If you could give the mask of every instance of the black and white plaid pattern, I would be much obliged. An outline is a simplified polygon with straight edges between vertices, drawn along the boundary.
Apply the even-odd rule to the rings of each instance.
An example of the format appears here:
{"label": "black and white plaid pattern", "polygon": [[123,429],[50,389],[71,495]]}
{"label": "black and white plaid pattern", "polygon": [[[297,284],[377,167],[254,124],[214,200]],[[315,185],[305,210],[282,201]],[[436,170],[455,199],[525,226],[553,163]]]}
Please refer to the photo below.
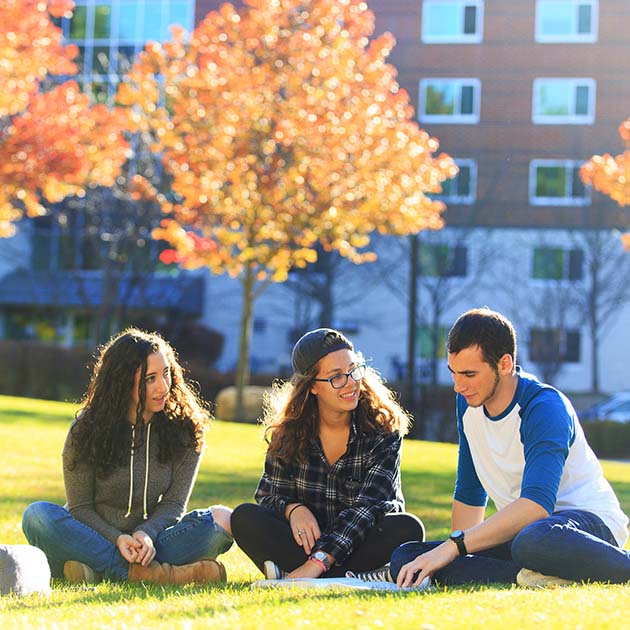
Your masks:
{"label": "black and white plaid pattern", "polygon": [[318,521],[322,533],[314,548],[332,554],[339,565],[362,542],[378,518],[387,513],[404,511],[404,500],[401,487],[400,468],[402,438],[398,432],[390,433],[383,432],[360,434],[352,423],[347,452],[330,468],[318,439],[311,443],[306,464],[293,463],[285,464],[267,455],[265,462],[265,470],[258,485],[255,496],[258,503],[283,515],[287,504],[299,502],[307,505]]}

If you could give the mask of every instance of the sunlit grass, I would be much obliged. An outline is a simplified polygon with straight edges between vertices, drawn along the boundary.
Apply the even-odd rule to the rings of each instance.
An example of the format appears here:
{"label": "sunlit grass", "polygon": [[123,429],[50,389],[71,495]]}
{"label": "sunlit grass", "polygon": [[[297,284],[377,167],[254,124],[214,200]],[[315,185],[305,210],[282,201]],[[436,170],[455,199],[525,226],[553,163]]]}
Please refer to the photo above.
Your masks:
{"label": "sunlit grass", "polygon": [[[227,630],[298,628],[366,629],[402,626],[416,629],[521,628],[626,628],[630,603],[630,587],[590,585],[540,591],[506,587],[458,589],[428,593],[351,593],[338,591],[252,590],[249,584],[260,577],[255,567],[239,549],[233,547],[223,558],[230,582],[226,585],[169,587],[106,583],[82,588],[55,581],[51,597],[0,598],[0,629],[27,628],[135,628],[179,629],[215,627]],[[0,396],[0,440],[3,468],[0,496],[0,543],[25,543],[20,524],[22,511],[32,501],[39,499],[64,502],[61,462],[62,444],[76,408],[73,404],[4,397]],[[251,500],[262,468],[265,447],[259,426],[216,421],[209,435],[209,444],[189,507],[199,507],[220,502],[232,506]],[[450,509],[456,462],[455,445],[406,440],[403,455],[403,483],[408,509],[423,518],[430,538],[441,538],[449,531]],[[630,464],[604,461],[604,468],[626,511],[630,508]]]}

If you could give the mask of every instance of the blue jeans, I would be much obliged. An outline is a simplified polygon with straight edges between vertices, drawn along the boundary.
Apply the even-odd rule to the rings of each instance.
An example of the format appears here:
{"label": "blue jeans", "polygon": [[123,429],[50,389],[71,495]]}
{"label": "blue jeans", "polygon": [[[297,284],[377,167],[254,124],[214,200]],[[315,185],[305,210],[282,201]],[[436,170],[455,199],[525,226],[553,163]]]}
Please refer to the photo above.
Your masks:
{"label": "blue jeans", "polygon": [[[435,581],[443,585],[457,585],[473,583],[515,583],[517,573],[524,567],[548,575],[579,581],[600,581],[618,583],[630,581],[630,554],[619,547],[608,527],[594,513],[578,510],[566,510],[532,523],[522,529],[512,541],[493,548],[458,558],[434,574]],[[440,542],[409,542],[398,547],[392,554],[390,570],[395,580],[403,565],[442,543]]]}
{"label": "blue jeans", "polygon": [[[104,578],[115,580],[125,580],[128,575],[129,564],[121,555],[116,545],[86,525],[74,518],[66,508],[56,504],[41,501],[29,505],[23,514],[22,528],[29,543],[43,550],[48,558],[53,577],[63,577],[63,564],[69,560],[77,560],[89,566]],[[216,557],[229,549],[233,541],[232,537],[214,521],[212,510],[208,509],[190,511],[176,524],[163,530],[154,542],[157,561],[178,565],[190,563],[205,557]]]}

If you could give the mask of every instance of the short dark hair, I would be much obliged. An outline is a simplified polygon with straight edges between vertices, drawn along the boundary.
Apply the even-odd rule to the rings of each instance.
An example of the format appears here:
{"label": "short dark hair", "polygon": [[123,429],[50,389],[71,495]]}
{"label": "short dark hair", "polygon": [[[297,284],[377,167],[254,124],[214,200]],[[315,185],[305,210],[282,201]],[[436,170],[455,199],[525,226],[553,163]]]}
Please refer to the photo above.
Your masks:
{"label": "short dark hair", "polygon": [[470,310],[460,315],[449,332],[447,342],[447,349],[449,353],[455,354],[471,346],[479,346],[481,350],[484,361],[496,368],[501,357],[507,354],[511,356],[516,365],[516,332],[511,322],[503,315],[486,307]]}

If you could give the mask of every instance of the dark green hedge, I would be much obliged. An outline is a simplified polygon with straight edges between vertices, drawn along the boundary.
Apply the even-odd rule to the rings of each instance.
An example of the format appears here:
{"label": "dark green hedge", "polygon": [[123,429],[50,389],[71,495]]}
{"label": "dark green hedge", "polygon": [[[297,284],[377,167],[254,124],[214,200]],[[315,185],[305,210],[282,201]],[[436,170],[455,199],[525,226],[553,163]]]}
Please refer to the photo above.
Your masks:
{"label": "dark green hedge", "polygon": [[621,459],[630,458],[630,423],[621,423],[610,421],[584,421],[583,424],[585,434],[589,443],[598,457],[603,458],[616,458]]}
{"label": "dark green hedge", "polygon": [[[34,341],[14,341],[0,340],[0,394],[72,402],[76,402],[80,400],[88,384],[93,363],[93,351],[83,348],[63,348]],[[180,359],[188,379],[196,383],[203,398],[210,402],[214,401],[218,392],[225,387],[233,385],[235,380],[233,372],[221,372],[209,366],[198,355],[190,358],[179,352]],[[254,385],[269,385],[273,377],[266,375],[254,375],[251,380]]]}

